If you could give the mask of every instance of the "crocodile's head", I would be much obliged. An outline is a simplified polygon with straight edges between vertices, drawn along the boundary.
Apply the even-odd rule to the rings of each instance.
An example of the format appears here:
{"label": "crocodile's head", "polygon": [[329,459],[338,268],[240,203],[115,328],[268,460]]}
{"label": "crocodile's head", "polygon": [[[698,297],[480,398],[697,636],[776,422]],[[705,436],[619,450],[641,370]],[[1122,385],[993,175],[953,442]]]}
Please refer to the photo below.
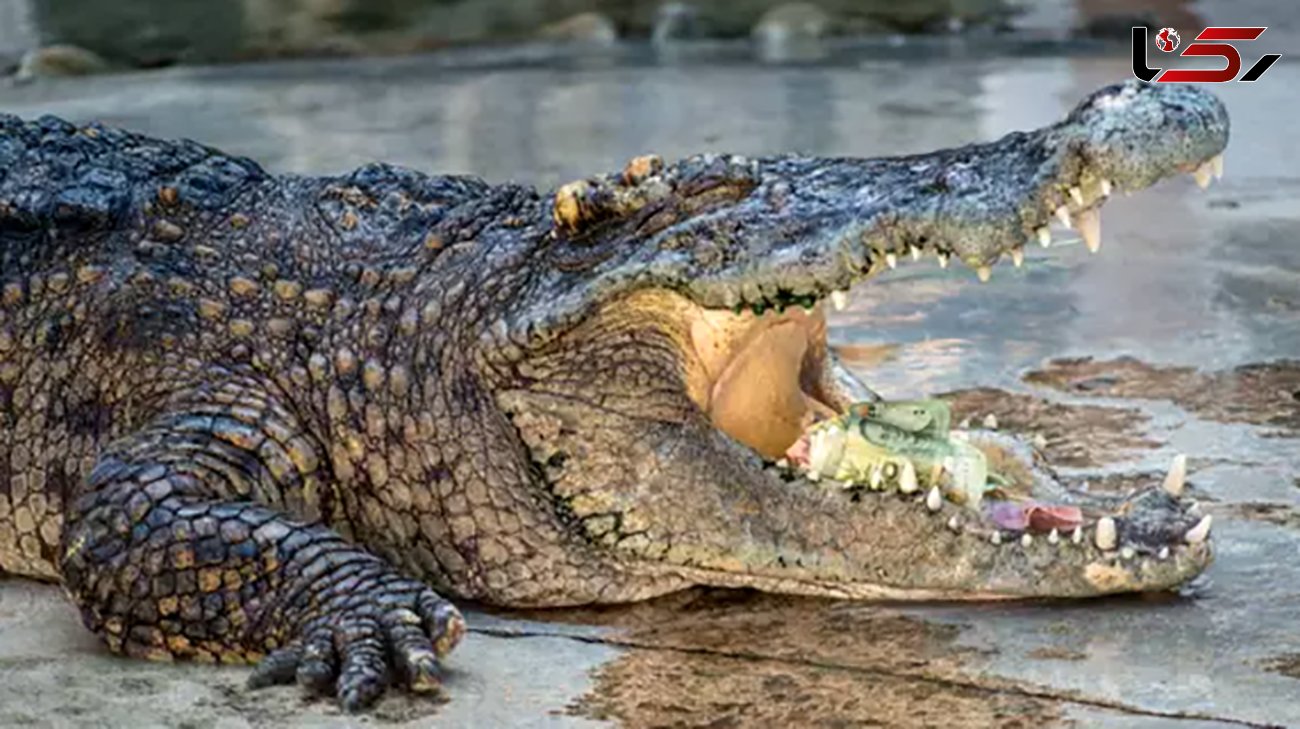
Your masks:
{"label": "crocodile's head", "polygon": [[825,303],[888,267],[962,261],[987,280],[991,265],[1049,239],[1048,225],[1067,219],[1093,249],[1100,246],[1098,210],[1112,192],[1132,192],[1179,173],[1211,174],[1229,138],[1226,110],[1212,94],[1192,87],[1125,83],[1097,91],[1057,125],[993,142],[909,157],[869,159],[695,157],[667,167],[653,157],[634,160],[622,174],[569,184],[553,195],[549,240],[534,253],[538,272],[513,294],[512,310],[488,338],[503,386],[497,398],[518,430],[556,514],[580,543],[631,573],[663,576],[663,585],[706,584],[860,598],[945,599],[1088,595],[1169,589],[1200,573],[1212,559],[1207,527],[1189,503],[1156,487],[1122,500],[1085,504],[1082,530],[1027,538],[975,511],[916,492],[849,490],[792,474],[773,465],[815,417],[838,412],[871,393],[839,370],[826,347]]}

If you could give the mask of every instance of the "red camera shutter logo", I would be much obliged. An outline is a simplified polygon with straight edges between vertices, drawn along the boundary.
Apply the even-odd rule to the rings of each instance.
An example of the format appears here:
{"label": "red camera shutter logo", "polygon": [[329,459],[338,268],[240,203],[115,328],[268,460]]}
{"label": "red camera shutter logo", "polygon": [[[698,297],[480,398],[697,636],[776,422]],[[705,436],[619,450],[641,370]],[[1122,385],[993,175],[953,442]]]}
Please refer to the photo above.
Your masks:
{"label": "red camera shutter logo", "polygon": [[[1214,70],[1166,69],[1147,67],[1147,27],[1135,26],[1132,30],[1132,58],[1134,75],[1142,81],[1164,83],[1222,83],[1237,80],[1244,82],[1255,82],[1280,58],[1281,54],[1264,54],[1240,79],[1236,78],[1242,67],[1242,60],[1237,48],[1227,41],[1247,42],[1257,40],[1268,27],[1210,27],[1201,31],[1179,55],[1223,58],[1226,63],[1225,68]],[[1156,39],[1157,48],[1170,53],[1178,48],[1179,38],[1177,31],[1171,28],[1161,28]]]}

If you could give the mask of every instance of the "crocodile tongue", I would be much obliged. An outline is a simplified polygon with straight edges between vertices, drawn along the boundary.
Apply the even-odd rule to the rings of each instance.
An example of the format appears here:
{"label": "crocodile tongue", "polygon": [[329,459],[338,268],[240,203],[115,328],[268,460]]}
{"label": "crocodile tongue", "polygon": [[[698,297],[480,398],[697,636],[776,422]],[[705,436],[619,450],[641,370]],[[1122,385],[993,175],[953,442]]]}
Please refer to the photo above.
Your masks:
{"label": "crocodile tongue", "polygon": [[701,404],[714,425],[770,460],[780,457],[813,421],[837,415],[831,407],[808,392],[807,383],[816,379],[811,375],[824,365],[826,321],[820,304],[807,311],[799,307],[761,315],[702,309],[690,325],[693,345],[709,381],[708,402]]}

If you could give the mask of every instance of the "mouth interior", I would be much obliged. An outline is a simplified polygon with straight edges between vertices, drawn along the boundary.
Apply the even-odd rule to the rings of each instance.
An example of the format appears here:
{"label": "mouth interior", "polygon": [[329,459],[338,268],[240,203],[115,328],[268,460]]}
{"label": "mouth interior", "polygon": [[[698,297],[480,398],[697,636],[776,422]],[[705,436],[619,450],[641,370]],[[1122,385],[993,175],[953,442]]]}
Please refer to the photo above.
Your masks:
{"label": "mouth interior", "polygon": [[739,312],[699,308],[690,324],[691,343],[700,362],[705,380],[702,387],[693,388],[698,406],[707,413],[713,425],[769,460],[779,460],[813,422],[840,414],[819,386],[826,355],[826,321],[823,308],[819,303],[806,309],[799,305],[780,311],[771,308],[759,314],[746,309]]}

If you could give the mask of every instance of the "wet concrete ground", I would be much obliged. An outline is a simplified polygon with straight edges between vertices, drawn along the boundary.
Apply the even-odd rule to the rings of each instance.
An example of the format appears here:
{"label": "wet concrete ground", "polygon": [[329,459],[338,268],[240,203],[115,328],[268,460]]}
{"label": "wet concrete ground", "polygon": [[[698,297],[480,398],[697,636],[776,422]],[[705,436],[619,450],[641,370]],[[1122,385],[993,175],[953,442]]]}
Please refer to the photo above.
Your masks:
{"label": "wet concrete ground", "polygon": [[[1089,727],[1300,725],[1300,392],[1295,365],[1277,365],[1268,377],[1236,368],[1300,355],[1300,135],[1291,124],[1300,67],[1285,60],[1258,83],[1221,86],[1234,125],[1224,182],[1202,193],[1186,178],[1105,207],[1103,255],[1090,258],[1079,244],[1030,251],[1024,270],[1001,265],[983,287],[971,271],[919,262],[855,289],[850,310],[833,320],[832,342],[857,349],[862,376],[890,398],[951,392],[962,414],[997,413],[1005,429],[1044,434],[1066,475],[1109,488],[1161,472],[1175,451],[1190,454],[1192,487],[1215,515],[1218,561],[1185,595],[1046,605],[876,606],[712,592],[690,593],[631,608],[521,616],[473,614],[474,632],[452,658],[447,704],[392,697],[367,719],[342,718],[328,703],[304,703],[291,688],[246,695],[243,669],[153,665],[112,658],[85,633],[55,588],[16,581],[0,582],[0,725],[207,726],[432,723],[453,726],[582,726],[609,720],[634,725],[717,726],[778,725],[1033,726],[1072,721]],[[992,137],[1057,120],[1085,93],[1129,74],[1126,49],[1084,58],[972,56],[948,46],[912,53],[910,64],[871,53],[814,66],[774,67],[686,59],[603,68],[599,58],[524,68],[425,59],[178,70],[0,90],[0,110],[29,116],[52,112],[76,120],[98,119],[163,136],[186,136],[255,158],[276,171],[339,172],[374,159],[548,185],[619,166],[630,156],[653,151],[670,158],[701,150],[867,155],[915,152]]]}

